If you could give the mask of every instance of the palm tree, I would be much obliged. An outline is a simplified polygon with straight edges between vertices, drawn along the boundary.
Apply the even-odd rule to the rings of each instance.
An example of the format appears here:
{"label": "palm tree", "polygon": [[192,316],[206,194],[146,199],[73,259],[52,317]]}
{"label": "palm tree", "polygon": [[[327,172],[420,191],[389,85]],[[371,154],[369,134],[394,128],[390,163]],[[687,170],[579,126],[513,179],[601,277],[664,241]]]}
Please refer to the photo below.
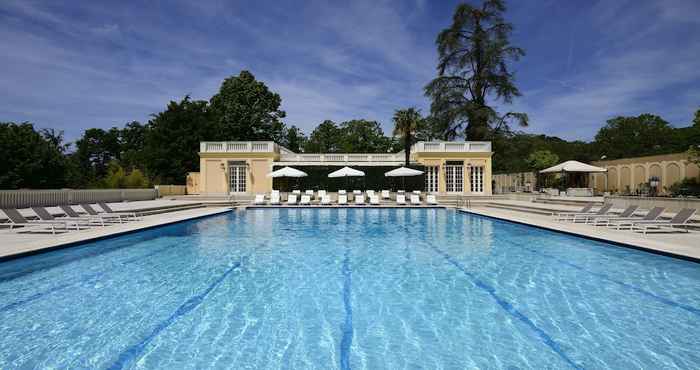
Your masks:
{"label": "palm tree", "polygon": [[419,110],[413,107],[405,109],[396,110],[394,114],[393,119],[395,126],[394,125],[393,135],[400,137],[404,144],[405,156],[405,165],[408,166],[410,159],[410,149],[415,140],[417,130],[418,131],[423,119]]}

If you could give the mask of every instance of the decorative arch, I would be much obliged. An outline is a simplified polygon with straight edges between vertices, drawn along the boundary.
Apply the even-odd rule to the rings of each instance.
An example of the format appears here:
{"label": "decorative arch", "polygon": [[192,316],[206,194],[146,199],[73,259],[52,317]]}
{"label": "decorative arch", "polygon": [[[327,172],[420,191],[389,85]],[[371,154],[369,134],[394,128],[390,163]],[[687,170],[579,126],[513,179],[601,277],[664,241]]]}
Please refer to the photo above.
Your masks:
{"label": "decorative arch", "polygon": [[669,163],[666,167],[666,187],[668,187],[680,181],[680,167],[677,163],[673,162]]}
{"label": "decorative arch", "polygon": [[625,192],[632,189],[633,188],[631,175],[631,171],[630,167],[624,166],[622,168],[621,166],[620,177],[620,187],[621,185],[620,191]]}
{"label": "decorative arch", "polygon": [[618,172],[616,168],[615,167],[612,167],[608,168],[608,187],[609,189],[614,191],[619,190],[618,187]]}
{"label": "decorative arch", "polygon": [[654,176],[659,178],[660,180],[662,177],[662,173],[661,166],[657,163],[653,163],[649,168],[649,177],[650,177]]}
{"label": "decorative arch", "polygon": [[634,188],[638,188],[640,184],[645,183],[648,181],[648,177],[646,175],[646,170],[644,166],[640,165],[636,165],[634,168],[634,180],[633,185]]}

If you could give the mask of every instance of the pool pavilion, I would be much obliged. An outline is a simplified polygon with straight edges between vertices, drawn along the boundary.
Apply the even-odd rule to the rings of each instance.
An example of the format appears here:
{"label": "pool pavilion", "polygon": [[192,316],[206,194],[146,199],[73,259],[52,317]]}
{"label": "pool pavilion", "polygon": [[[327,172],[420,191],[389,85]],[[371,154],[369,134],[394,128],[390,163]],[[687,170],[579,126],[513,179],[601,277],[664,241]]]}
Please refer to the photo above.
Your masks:
{"label": "pool pavilion", "polygon": [[[205,195],[253,194],[268,193],[274,189],[285,191],[292,189],[336,191],[340,189],[375,190],[387,189],[394,190],[417,190],[440,195],[492,195],[492,151],[490,142],[472,141],[461,142],[421,141],[412,146],[409,167],[423,171],[422,175],[399,179],[383,176],[387,172],[406,164],[404,151],[396,153],[296,153],[272,141],[248,141],[243,142],[201,142],[199,151],[200,161],[200,172],[190,173],[187,179],[189,192]],[[296,179],[267,177],[268,173],[286,166],[306,172],[308,176]],[[366,176],[340,179],[328,178],[327,174],[346,166],[363,171]]]}

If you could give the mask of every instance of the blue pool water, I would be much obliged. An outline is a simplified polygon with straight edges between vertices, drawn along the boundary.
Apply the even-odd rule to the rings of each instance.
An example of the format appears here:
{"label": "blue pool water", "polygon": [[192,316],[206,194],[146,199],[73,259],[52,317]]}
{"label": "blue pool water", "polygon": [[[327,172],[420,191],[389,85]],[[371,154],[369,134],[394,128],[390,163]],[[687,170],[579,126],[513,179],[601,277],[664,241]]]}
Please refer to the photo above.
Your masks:
{"label": "blue pool water", "polygon": [[439,209],[256,209],[186,222],[0,264],[0,369],[259,369],[461,369],[465,368],[496,369],[691,369],[700,367],[700,265],[520,225]]}

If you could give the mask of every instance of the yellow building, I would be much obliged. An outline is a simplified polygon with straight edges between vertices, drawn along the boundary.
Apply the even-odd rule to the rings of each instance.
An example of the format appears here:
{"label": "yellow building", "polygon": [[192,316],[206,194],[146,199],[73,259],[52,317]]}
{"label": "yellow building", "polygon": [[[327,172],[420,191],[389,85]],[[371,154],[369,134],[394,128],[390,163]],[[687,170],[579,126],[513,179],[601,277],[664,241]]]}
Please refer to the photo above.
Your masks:
{"label": "yellow building", "polygon": [[[347,166],[359,168],[380,167],[398,167],[404,165],[405,153],[295,153],[273,142],[263,141],[251,141],[247,142],[200,142],[200,173],[189,173],[188,178],[188,192],[211,195],[269,193],[273,188],[273,180],[266,175],[272,171],[284,166],[294,167],[303,171],[305,167],[315,167],[322,166],[330,168]],[[492,154],[490,142],[418,142],[411,148],[411,164],[423,167],[424,173],[424,191],[440,194],[491,195],[491,160]],[[198,184],[190,189],[190,184]]]}

